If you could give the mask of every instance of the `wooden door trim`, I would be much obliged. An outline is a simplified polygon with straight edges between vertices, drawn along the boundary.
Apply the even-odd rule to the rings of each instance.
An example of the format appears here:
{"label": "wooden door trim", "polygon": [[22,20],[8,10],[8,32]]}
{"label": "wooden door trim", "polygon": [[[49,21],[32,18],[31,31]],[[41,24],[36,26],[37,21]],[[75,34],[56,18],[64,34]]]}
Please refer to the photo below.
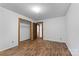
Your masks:
{"label": "wooden door trim", "polygon": [[40,24],[39,26],[39,39],[40,37]]}
{"label": "wooden door trim", "polygon": [[42,40],[43,38],[43,21],[42,23]]}
{"label": "wooden door trim", "polygon": [[20,18],[18,16],[18,47],[20,47]]}
{"label": "wooden door trim", "polygon": [[33,40],[33,21],[31,16],[30,19],[30,40]]}

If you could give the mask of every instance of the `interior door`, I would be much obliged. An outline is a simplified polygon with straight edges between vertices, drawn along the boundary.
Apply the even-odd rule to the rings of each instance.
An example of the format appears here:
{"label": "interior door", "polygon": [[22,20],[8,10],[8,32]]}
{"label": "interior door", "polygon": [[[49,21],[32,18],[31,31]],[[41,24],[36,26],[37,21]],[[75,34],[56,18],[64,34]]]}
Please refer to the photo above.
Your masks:
{"label": "interior door", "polygon": [[37,23],[33,23],[33,38],[34,40],[37,39]]}

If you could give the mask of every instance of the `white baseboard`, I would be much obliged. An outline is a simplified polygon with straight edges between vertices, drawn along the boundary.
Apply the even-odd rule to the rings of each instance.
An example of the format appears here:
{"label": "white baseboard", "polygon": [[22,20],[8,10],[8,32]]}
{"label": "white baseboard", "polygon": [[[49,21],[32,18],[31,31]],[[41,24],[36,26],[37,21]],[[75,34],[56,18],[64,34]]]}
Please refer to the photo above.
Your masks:
{"label": "white baseboard", "polygon": [[0,49],[0,51],[4,51],[17,46],[19,45],[15,45],[13,46],[2,49]]}
{"label": "white baseboard", "polygon": [[53,41],[60,42],[66,43],[65,42],[63,39],[62,41],[60,40],[48,39],[50,38],[44,38],[43,40]]}
{"label": "white baseboard", "polygon": [[66,44],[68,48],[72,55],[73,56],[79,56],[79,49],[71,48],[69,46],[66,41]]}

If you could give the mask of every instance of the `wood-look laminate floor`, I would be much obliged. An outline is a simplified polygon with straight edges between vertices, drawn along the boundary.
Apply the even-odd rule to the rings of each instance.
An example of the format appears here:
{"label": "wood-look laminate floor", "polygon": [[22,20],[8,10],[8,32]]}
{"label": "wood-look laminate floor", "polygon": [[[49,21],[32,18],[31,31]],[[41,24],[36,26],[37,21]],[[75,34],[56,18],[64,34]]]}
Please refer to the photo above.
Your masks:
{"label": "wood-look laminate floor", "polygon": [[29,45],[29,41],[27,41],[23,42],[25,43],[21,42],[21,47],[20,48],[16,47],[10,49],[0,52],[0,56],[71,56],[71,54],[68,49],[65,43],[54,42],[45,40],[37,39],[38,40],[30,41],[30,43]]}

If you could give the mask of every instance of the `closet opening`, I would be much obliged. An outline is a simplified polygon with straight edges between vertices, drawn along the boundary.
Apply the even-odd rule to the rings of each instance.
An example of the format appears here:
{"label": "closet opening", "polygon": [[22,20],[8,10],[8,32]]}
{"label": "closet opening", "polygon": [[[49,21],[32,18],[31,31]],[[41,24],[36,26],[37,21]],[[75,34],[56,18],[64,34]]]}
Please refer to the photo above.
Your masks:
{"label": "closet opening", "polygon": [[30,21],[26,20],[27,19],[18,18],[18,47],[27,47],[30,43]]}

